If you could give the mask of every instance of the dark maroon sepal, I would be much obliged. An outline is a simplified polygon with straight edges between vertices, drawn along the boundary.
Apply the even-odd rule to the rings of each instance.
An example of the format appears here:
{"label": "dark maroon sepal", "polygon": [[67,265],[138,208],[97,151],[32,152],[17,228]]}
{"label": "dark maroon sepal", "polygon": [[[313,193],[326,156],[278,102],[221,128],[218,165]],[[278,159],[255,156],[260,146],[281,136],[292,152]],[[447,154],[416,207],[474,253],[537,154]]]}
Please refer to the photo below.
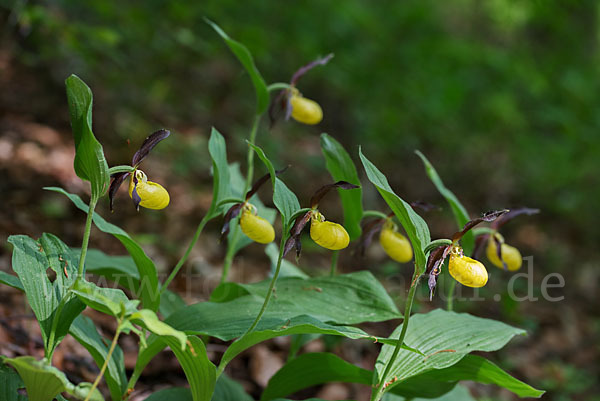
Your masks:
{"label": "dark maroon sepal", "polygon": [[221,230],[221,241],[223,241],[227,236],[230,230],[230,224],[231,220],[238,216],[242,208],[243,204],[239,203],[231,206],[224,216],[224,222],[223,226]]}
{"label": "dark maroon sepal", "polygon": [[311,208],[314,209],[317,207],[320,201],[331,189],[335,188],[346,189],[346,190],[360,188],[360,186],[352,184],[348,182],[344,181],[339,181],[332,184],[325,185],[317,190],[312,197],[310,202],[311,204]]}
{"label": "dark maroon sepal", "polygon": [[170,135],[170,131],[162,129],[153,133],[145,139],[139,149],[134,155],[132,161],[132,165],[135,166],[139,165],[148,155],[153,148],[161,141],[166,138]]}
{"label": "dark maroon sepal", "polygon": [[132,173],[126,172],[115,173],[115,174],[111,175],[111,181],[108,193],[110,210],[111,212],[115,211],[113,209],[114,196],[115,197],[118,190],[122,184],[127,178]]}

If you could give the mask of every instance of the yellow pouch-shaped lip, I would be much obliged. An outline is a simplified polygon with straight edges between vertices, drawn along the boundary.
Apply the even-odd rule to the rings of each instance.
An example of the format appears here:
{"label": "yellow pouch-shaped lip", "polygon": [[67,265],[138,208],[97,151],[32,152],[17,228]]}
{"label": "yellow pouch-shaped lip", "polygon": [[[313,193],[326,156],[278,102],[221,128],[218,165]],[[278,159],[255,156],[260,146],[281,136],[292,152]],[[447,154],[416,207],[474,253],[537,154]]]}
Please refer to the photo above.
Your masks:
{"label": "yellow pouch-shaped lip", "polygon": [[[501,252],[502,258],[506,264],[508,271],[516,271],[520,269],[522,265],[522,257],[520,252],[517,248],[503,242],[503,238],[497,234],[501,242]],[[486,255],[489,261],[494,265],[504,270],[503,262],[498,258],[495,241],[491,237],[487,244]]]}
{"label": "yellow pouch-shaped lip", "polygon": [[[133,191],[135,187],[137,193],[141,200],[139,206],[150,209],[159,210],[167,207],[170,202],[170,196],[166,189],[159,184],[151,181],[147,181],[146,175],[140,170],[136,170],[132,175],[130,180],[129,189],[129,195],[133,200]],[[137,186],[134,182],[134,177],[134,173],[137,180]]]}
{"label": "yellow pouch-shaped lip", "polygon": [[460,283],[466,286],[476,288],[482,287],[488,282],[488,274],[484,265],[480,262],[469,257],[458,254],[452,253],[450,257],[448,268],[451,276]]}
{"label": "yellow pouch-shaped lip", "polygon": [[273,226],[265,219],[252,213],[251,207],[245,207],[240,218],[240,226],[244,234],[254,241],[263,244],[267,244],[271,242],[275,239],[275,232]]}
{"label": "yellow pouch-shaped lip", "polygon": [[290,99],[292,109],[291,116],[297,121],[309,125],[313,125],[318,124],[322,120],[323,114],[321,107],[318,103],[310,99],[305,98],[297,94],[293,94]]}
{"label": "yellow pouch-shaped lip", "polygon": [[311,219],[310,235],[314,242],[327,249],[334,250],[340,250],[346,248],[349,244],[350,240],[347,232],[344,227],[336,223],[328,221],[320,221],[318,216],[316,216]]}
{"label": "yellow pouch-shaped lip", "polygon": [[379,240],[384,250],[389,257],[396,261],[403,263],[409,262],[413,258],[412,246],[407,238],[390,227],[386,226],[381,231]]}

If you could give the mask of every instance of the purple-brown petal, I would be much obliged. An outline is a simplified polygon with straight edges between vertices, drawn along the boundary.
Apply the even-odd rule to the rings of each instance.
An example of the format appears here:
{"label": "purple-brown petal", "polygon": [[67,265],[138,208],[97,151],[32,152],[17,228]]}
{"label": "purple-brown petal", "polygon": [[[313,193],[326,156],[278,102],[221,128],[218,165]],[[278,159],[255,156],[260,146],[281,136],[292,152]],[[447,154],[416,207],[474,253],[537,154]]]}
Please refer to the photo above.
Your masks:
{"label": "purple-brown petal", "polygon": [[108,193],[109,201],[110,211],[113,212],[113,206],[114,198],[118,190],[124,181],[128,178],[131,173],[127,172],[114,173],[116,174],[111,175],[111,181]]}
{"label": "purple-brown petal", "polygon": [[170,131],[162,129],[153,133],[145,139],[139,149],[134,155],[132,161],[132,165],[135,166],[139,165],[148,155],[153,148],[161,141],[166,138],[170,135]]}

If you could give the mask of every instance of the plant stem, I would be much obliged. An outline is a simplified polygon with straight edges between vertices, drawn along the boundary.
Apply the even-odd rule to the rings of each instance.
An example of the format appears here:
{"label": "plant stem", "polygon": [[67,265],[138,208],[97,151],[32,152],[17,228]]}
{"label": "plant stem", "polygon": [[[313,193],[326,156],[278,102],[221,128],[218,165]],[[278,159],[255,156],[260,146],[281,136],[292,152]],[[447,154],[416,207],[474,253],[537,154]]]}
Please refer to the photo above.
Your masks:
{"label": "plant stem", "polygon": [[241,230],[238,224],[235,224],[232,229],[232,233],[231,240],[228,241],[228,245],[224,261],[222,273],[220,281],[220,285],[227,281],[228,274],[234,258],[236,252],[236,246],[239,240]]}
{"label": "plant stem", "polygon": [[119,323],[116,332],[109,349],[103,365],[91,388],[88,393],[87,398],[86,396],[85,401],[89,401],[91,396],[92,396],[93,392],[97,387],[107,367],[113,352],[116,347],[118,338],[121,332],[122,324],[124,319],[122,316],[119,320]]}
{"label": "plant stem", "polygon": [[[249,146],[248,148],[247,161],[247,173],[245,187],[243,195],[250,189],[253,178],[254,168],[254,155],[255,151]],[[254,119],[250,134],[249,143],[250,144],[254,145],[261,117],[262,116],[257,114]]]}
{"label": "plant stem", "polygon": [[78,276],[76,280],[78,280],[83,277],[84,271],[84,267],[89,241],[91,230],[91,226],[93,218],[94,210],[96,206],[98,199],[93,195],[90,200],[85,226],[83,239],[82,244],[80,257],[78,269]]}
{"label": "plant stem", "polygon": [[94,210],[98,200],[95,196],[92,196],[89,204],[84,231],[78,268],[78,274],[74,281],[60,301],[55,312],[47,344],[45,344],[45,356],[51,363],[55,346],[56,332],[62,311],[66,303],[71,298],[71,288],[73,287],[74,283],[83,278],[85,261],[88,247]]}
{"label": "plant stem", "polygon": [[337,262],[338,262],[339,255],[339,251],[335,250],[337,251],[333,251],[331,261],[330,276],[332,277],[336,275]]}
{"label": "plant stem", "polygon": [[447,309],[448,311],[452,311],[453,309],[453,305],[454,293],[456,285],[456,281],[452,279],[450,285],[449,291],[447,297]]}
{"label": "plant stem", "polygon": [[377,386],[371,397],[371,401],[379,401],[383,395],[386,378],[390,371],[402,347],[407,330],[411,311],[420,275],[419,269],[415,267],[408,296],[406,305],[405,307],[403,323],[401,332],[396,344],[394,351],[386,366],[382,376],[382,381]]}
{"label": "plant stem", "polygon": [[285,242],[286,236],[284,235],[281,239],[279,253],[275,271],[270,283],[268,291],[261,309],[258,314],[254,321],[250,327],[246,332],[247,334],[254,330],[258,324],[268,305],[269,301],[274,289],[280,270],[282,262]]}
{"label": "plant stem", "polygon": [[198,240],[200,235],[210,218],[211,213],[209,211],[203,218],[199,224],[195,233],[185,253],[177,263],[169,276],[165,281],[162,286],[160,291],[160,295],[162,295],[179,271],[188,258],[191,252]]}

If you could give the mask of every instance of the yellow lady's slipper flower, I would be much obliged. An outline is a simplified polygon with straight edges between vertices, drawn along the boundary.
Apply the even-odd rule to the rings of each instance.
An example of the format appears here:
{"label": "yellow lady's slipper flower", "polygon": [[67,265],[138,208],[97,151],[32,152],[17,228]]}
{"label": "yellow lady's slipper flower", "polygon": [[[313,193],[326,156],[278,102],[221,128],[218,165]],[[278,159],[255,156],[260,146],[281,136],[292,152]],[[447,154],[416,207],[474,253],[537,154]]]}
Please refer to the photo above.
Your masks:
{"label": "yellow lady's slipper flower", "polygon": [[401,263],[409,262],[413,258],[413,253],[411,245],[408,239],[397,231],[396,225],[392,222],[389,219],[385,224],[380,234],[380,243],[388,256],[394,260]]}
{"label": "yellow lady's slipper flower", "polygon": [[502,261],[498,258],[496,243],[491,235],[487,245],[486,252],[487,258],[494,265],[500,268],[504,269],[503,260],[509,271],[518,271],[522,265],[522,258],[521,254],[517,248],[507,244],[504,242],[504,238],[498,233],[494,234],[501,244],[501,251]]}
{"label": "yellow lady's slipper flower", "polygon": [[275,232],[273,227],[270,222],[256,214],[256,208],[250,204],[244,204],[240,219],[240,225],[242,232],[254,241],[263,244],[267,244],[271,242],[275,239]]}
{"label": "yellow lady's slipper flower", "polygon": [[[144,208],[159,210],[168,206],[170,199],[169,195],[166,189],[159,184],[147,180],[146,174],[140,170],[136,170],[131,175],[129,187],[129,195],[133,200],[133,193],[134,189],[141,200],[139,206],[146,207]],[[136,179],[138,183],[134,183]]]}
{"label": "yellow lady's slipper flower", "polygon": [[310,125],[318,124],[323,119],[323,113],[319,104],[313,100],[305,98],[300,94],[298,90],[294,88],[289,101],[292,108],[291,115],[298,122]]}
{"label": "yellow lady's slipper flower", "polygon": [[450,275],[457,281],[466,286],[475,288],[482,287],[488,282],[488,274],[484,265],[480,262],[464,255],[461,248],[459,246],[455,246],[451,249],[448,268]]}
{"label": "yellow lady's slipper flower", "polygon": [[334,250],[340,250],[345,248],[349,245],[350,239],[348,234],[344,227],[339,224],[325,220],[324,216],[318,212],[314,212],[311,218],[310,236],[317,244],[327,249]]}

